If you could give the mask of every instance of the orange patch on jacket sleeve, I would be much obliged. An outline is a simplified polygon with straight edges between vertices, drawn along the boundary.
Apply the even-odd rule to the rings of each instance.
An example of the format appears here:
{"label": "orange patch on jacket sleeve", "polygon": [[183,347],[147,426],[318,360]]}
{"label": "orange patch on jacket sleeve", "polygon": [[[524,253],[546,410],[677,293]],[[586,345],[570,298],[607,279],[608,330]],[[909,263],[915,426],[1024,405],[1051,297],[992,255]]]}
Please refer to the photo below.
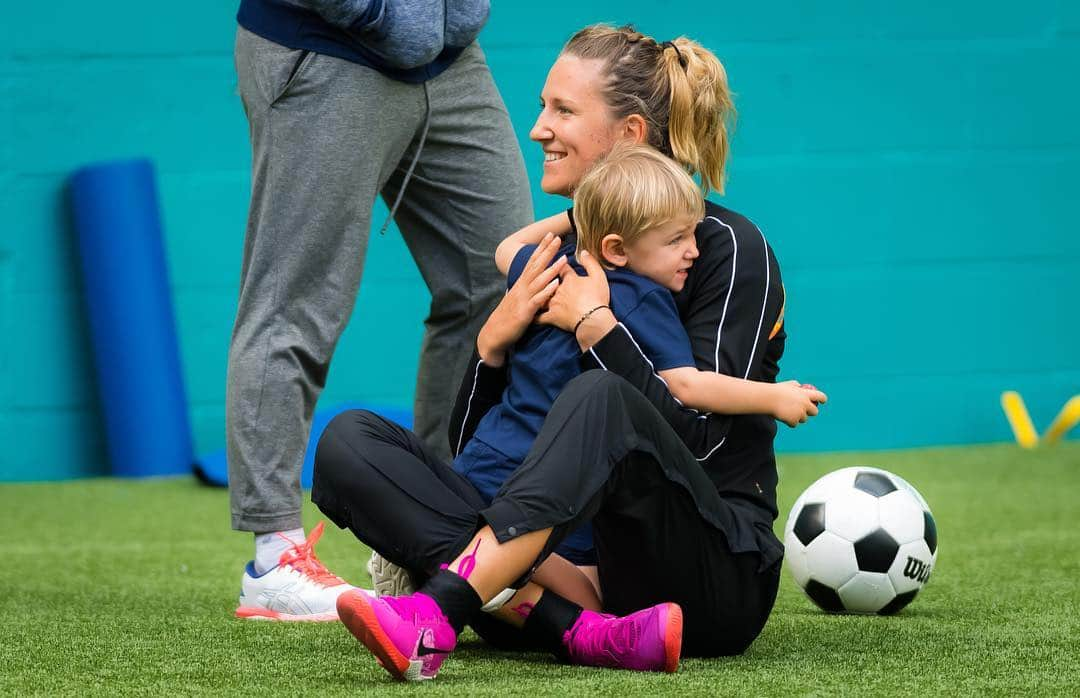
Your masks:
{"label": "orange patch on jacket sleeve", "polygon": [[769,335],[768,339],[773,339],[779,332],[783,325],[786,306],[786,288],[782,285],[783,302],[777,319]]}

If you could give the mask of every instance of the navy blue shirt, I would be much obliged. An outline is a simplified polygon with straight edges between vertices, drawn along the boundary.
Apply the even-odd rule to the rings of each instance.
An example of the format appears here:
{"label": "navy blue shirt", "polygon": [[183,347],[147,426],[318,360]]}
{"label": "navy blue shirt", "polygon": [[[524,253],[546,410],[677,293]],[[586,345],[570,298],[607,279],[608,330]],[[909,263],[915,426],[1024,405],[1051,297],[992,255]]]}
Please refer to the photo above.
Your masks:
{"label": "navy blue shirt", "polygon": [[[372,68],[392,79],[408,83],[418,84],[434,78],[446,70],[465,49],[461,47],[447,46],[428,64],[414,68],[395,68],[357,37],[345,29],[334,25],[312,10],[290,4],[282,0],[241,0],[237,16],[238,23],[250,32],[288,48],[304,50],[335,57]],[[384,2],[372,2],[366,13],[357,20],[358,26],[370,21],[384,8]]]}
{"label": "navy blue shirt", "polygon": [[[509,381],[500,403],[486,413],[470,441],[454,461],[455,469],[467,477],[487,500],[493,499],[504,481],[523,460],[531,447],[555,399],[567,383],[580,373],[580,347],[572,334],[549,325],[532,324],[514,346],[509,355]],[[634,338],[641,352],[656,371],[695,365],[689,338],[680,320],[671,292],[643,276],[621,269],[607,271],[613,312]],[[519,251],[511,264],[508,275],[508,289],[519,278],[536,245],[527,245]],[[566,254],[574,270],[583,275],[585,270],[573,260],[574,245],[563,246],[559,254]]]}

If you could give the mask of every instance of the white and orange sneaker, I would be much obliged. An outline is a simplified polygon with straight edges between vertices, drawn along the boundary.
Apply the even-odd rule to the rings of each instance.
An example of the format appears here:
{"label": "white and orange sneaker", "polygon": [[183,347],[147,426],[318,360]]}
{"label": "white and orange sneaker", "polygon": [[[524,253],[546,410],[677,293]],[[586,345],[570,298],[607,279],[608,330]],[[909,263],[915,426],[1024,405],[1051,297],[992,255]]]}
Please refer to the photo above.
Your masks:
{"label": "white and orange sneaker", "polygon": [[323,533],[324,525],[320,521],[303,543],[295,544],[281,555],[278,565],[261,575],[257,575],[252,561],[247,564],[242,578],[241,593],[235,615],[240,618],[283,621],[338,621],[336,603],[339,595],[354,588],[332,573],[316,557],[313,547]]}

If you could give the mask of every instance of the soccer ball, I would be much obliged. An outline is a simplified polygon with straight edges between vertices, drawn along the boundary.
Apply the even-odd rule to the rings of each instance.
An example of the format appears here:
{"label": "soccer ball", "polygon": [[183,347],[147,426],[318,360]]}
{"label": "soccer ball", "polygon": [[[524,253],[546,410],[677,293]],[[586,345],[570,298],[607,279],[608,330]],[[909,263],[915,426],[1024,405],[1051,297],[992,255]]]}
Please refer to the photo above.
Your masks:
{"label": "soccer ball", "polygon": [[911,485],[897,475],[872,467],[849,467],[827,474],[808,487],[794,504],[785,526],[785,548],[789,567],[796,581],[814,603],[829,613],[893,614],[908,605],[929,579],[936,559],[937,547],[936,525],[926,501]]}

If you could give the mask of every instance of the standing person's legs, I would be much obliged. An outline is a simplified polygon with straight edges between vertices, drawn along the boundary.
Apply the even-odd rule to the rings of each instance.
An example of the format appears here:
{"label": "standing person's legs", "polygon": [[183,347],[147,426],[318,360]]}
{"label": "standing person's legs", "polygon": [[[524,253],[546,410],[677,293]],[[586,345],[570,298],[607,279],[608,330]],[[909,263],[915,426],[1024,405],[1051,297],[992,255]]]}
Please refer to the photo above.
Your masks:
{"label": "standing person's legs", "polygon": [[[240,92],[249,123],[253,156],[251,204],[245,241],[238,307],[229,354],[226,416],[232,527],[258,533],[301,529],[300,473],[316,400],[324,384],[333,351],[351,313],[359,286],[374,197],[388,178],[424,118],[423,89],[389,80],[370,69],[331,57],[288,49],[240,29],[237,36],[236,61]],[[264,560],[253,571],[260,575],[277,562]]]}
{"label": "standing person's legs", "polygon": [[[422,348],[416,386],[414,430],[440,456],[450,459],[447,435],[451,407],[478,331],[506,286],[494,263],[494,249],[505,236],[534,221],[531,196],[520,148],[505,107],[478,44],[472,44],[446,71],[425,85],[430,106],[430,126],[416,165],[395,218],[432,296]],[[389,206],[394,203],[420,140],[415,138],[382,192]]]}

